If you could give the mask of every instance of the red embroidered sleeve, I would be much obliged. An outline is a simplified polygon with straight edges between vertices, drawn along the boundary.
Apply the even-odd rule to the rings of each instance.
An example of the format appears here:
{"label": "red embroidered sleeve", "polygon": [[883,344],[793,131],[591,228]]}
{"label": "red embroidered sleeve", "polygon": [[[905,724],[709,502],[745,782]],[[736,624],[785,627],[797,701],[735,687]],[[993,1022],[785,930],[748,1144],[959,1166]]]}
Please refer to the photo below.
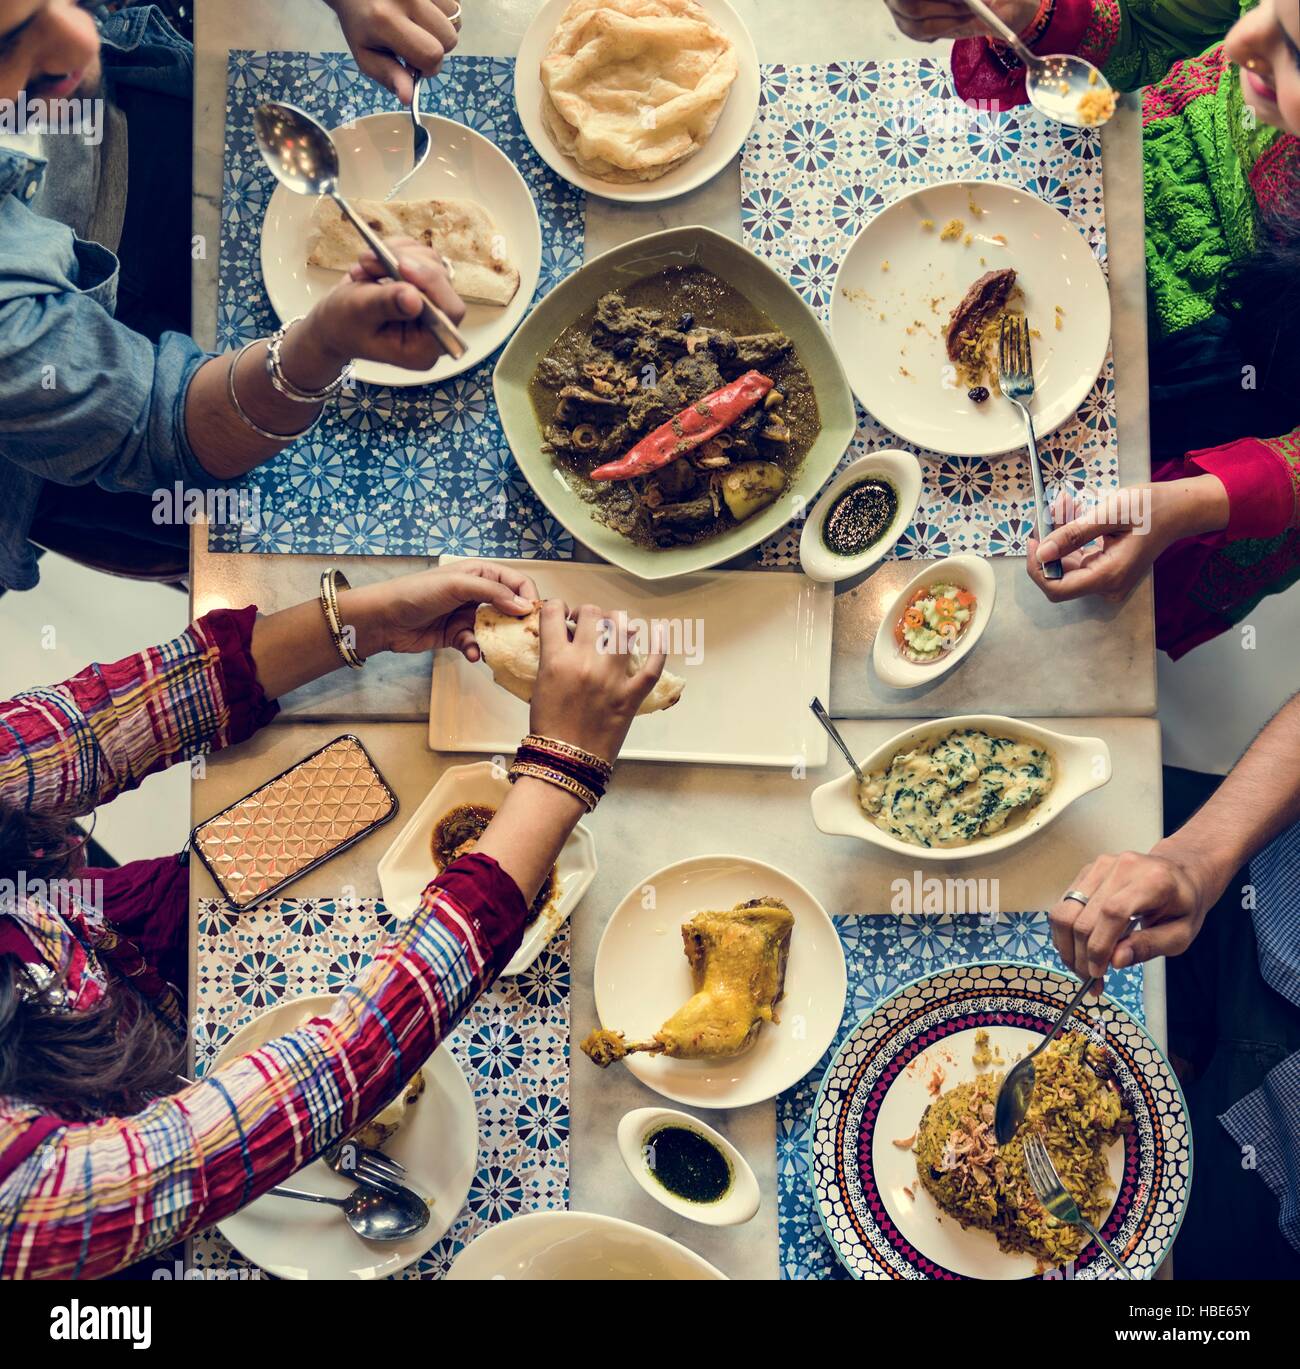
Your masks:
{"label": "red embroidered sleeve", "polygon": [[1213,448],[1189,452],[1185,464],[1188,476],[1206,472],[1218,476],[1228,493],[1230,512],[1226,541],[1273,538],[1300,523],[1300,429],[1290,434],[1270,439],[1244,438]]}

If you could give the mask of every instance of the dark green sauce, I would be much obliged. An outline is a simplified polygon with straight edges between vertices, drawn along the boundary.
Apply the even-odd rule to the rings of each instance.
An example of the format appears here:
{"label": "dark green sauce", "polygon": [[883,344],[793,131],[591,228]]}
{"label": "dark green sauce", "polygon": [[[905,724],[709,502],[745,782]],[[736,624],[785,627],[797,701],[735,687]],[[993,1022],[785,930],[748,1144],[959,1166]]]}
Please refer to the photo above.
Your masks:
{"label": "dark green sauce", "polygon": [[823,522],[822,537],[827,548],[834,554],[849,557],[864,553],[883,536],[893,521],[898,509],[898,494],[889,482],[873,477],[867,477],[845,489],[832,505]]}
{"label": "dark green sauce", "polygon": [[651,1133],[643,1142],[643,1155],[648,1168],[660,1184],[671,1193],[687,1201],[702,1203],[716,1202],[727,1194],[732,1184],[731,1168],[727,1159],[712,1142],[689,1127],[666,1125]]}

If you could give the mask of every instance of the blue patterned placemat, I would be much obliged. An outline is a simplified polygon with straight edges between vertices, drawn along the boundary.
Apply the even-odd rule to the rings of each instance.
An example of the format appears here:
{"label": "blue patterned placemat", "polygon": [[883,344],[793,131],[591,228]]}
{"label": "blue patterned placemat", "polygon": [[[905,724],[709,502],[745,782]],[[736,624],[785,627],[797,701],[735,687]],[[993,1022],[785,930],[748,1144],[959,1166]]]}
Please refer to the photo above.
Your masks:
{"label": "blue patterned placemat", "polygon": [[[209,528],[210,550],[315,554],[468,555],[570,557],[574,541],[537,500],[509,452],[491,391],[493,357],[464,374],[435,386],[412,389],[359,385],[332,407],[316,431],[244,479],[257,493],[254,518]],[[277,327],[259,267],[262,219],[276,183],[254,146],[252,111],[263,99],[291,99],[332,129],[369,113],[398,110],[396,99],[361,74],[349,54],[232,51],[229,58],[219,282],[218,347],[233,349]],[[542,265],[536,300],[583,262],[586,197],[545,167],[523,132],[514,105],[512,59],[453,56],[426,90],[426,111],[456,120],[489,138],[515,163],[532,193],[542,226]]]}
{"label": "blue patterned placemat", "polygon": [[[779,1260],[782,1279],[849,1279],[824,1235],[809,1180],[809,1134],[813,1107],[821,1080],[844,1039],[856,1024],[905,984],[956,965],[1021,961],[1045,965],[1059,965],[1045,912],[990,916],[974,913],[957,915],[837,916],[834,920],[844,947],[848,976],[846,1011],[836,1038],[817,1066],[798,1084],[778,1097],[776,1122]],[[1107,976],[1107,992],[1144,1023],[1142,967]]]}
{"label": "blue patterned placemat", "polygon": [[[400,1278],[441,1278],[461,1251],[489,1225],[528,1212],[568,1206],[570,974],[567,924],[524,974],[499,981],[475,1003],[447,1043],[475,1095],[479,1129],[479,1160],[466,1204],[446,1235]],[[281,1000],[339,992],[366,967],[392,919],[380,900],[338,897],[334,899],[279,900],[236,916],[215,898],[199,901],[194,1022],[196,1068],[203,1074],[231,1034]],[[248,1269],[249,1263],[213,1230],[198,1234],[193,1241],[194,1265],[209,1271]]]}
{"label": "blue patterned placemat", "polygon": [[[855,236],[877,213],[907,190],[956,179],[986,180],[1025,188],[1079,224],[1104,270],[1107,263],[1100,132],[1065,129],[1026,107],[999,111],[971,110],[956,97],[946,63],[924,58],[918,61],[847,61],[824,65],[763,67],[759,114],[742,151],[742,231],[744,243],[780,271],[826,322],[836,270]],[[891,553],[903,559],[957,553],[1025,555],[1034,498],[1025,461],[945,456],[910,446],[858,408],[859,428],[844,461],[883,447],[904,447],[920,457],[925,481],[916,519]],[[1077,490],[1114,488],[1118,483],[1113,364],[1111,356],[1076,417],[1038,444],[1048,484]],[[764,564],[781,565],[798,562],[798,521],[763,545]]]}

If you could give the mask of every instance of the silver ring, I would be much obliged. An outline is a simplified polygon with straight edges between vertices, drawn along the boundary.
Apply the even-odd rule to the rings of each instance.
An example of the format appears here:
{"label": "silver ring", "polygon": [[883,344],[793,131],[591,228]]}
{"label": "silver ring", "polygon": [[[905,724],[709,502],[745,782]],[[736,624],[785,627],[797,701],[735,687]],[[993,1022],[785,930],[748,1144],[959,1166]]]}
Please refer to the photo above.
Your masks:
{"label": "silver ring", "polygon": [[444,254],[440,254],[440,259],[449,282],[455,281],[455,268],[453,263],[449,257]]}
{"label": "silver ring", "polygon": [[1086,905],[1089,901],[1090,895],[1077,890],[1072,889],[1066,891],[1062,897],[1062,901],[1071,900],[1077,901],[1081,905]]}

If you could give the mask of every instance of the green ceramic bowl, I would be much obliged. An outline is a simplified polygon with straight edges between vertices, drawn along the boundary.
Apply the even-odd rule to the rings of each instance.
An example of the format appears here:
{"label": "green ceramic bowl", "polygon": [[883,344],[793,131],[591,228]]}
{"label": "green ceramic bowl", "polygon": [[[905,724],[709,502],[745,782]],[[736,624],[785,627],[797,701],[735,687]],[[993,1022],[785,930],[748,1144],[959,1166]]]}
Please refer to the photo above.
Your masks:
{"label": "green ceramic bowl", "polygon": [[[506,435],[516,461],[544,506],[574,537],[609,562],[645,580],[662,579],[708,568],[734,558],[782,528],[795,514],[810,508],[820,488],[835,470],[857,426],[850,388],[824,327],[792,287],[757,256],[725,236],[701,225],[659,231],[618,247],[593,260],[553,289],[522,323],[500,357],[494,373],[494,391]],[[642,547],[596,521],[588,504],[568,486],[563,473],[541,449],[542,433],[527,388],[540,359],[560,332],[605,293],[670,266],[699,264],[735,286],[792,339],[815,387],[822,427],[796,478],[774,504],[737,527],[698,544],[654,550]]]}

